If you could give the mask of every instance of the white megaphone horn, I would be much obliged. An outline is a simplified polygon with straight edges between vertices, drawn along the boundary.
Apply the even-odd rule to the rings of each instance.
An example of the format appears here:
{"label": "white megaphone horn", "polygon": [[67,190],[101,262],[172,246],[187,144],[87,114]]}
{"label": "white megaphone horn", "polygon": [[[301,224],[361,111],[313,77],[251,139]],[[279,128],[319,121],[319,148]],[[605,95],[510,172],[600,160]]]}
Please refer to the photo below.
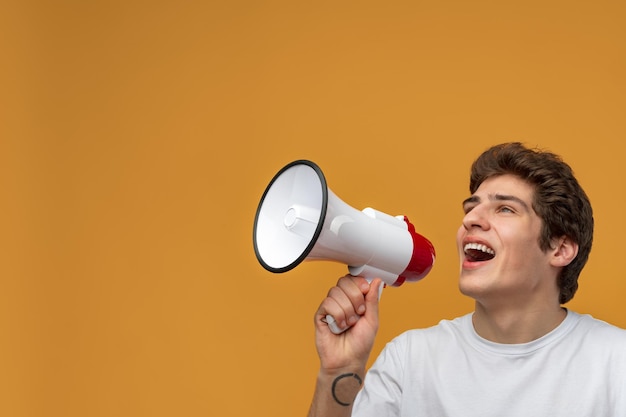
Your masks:
{"label": "white megaphone horn", "polygon": [[[431,242],[417,232],[406,216],[392,216],[370,208],[360,211],[346,204],[331,191],[321,170],[315,163],[307,160],[297,160],[286,165],[272,179],[264,192],[256,212],[253,234],[254,249],[257,259],[266,270],[275,273],[283,273],[292,269],[305,260],[328,260],[346,264],[351,275],[364,277],[369,280],[380,278],[386,285],[399,286],[407,281],[412,282],[419,281],[429,273],[435,260],[435,250]],[[327,321],[334,334],[342,332],[329,315]]]}

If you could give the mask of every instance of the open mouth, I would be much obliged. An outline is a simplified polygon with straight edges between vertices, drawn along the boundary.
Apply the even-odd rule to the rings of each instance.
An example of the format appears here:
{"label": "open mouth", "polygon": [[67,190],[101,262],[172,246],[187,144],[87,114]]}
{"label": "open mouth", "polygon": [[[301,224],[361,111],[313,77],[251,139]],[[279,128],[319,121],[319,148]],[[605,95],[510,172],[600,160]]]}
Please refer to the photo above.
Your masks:
{"label": "open mouth", "polygon": [[464,247],[464,252],[468,260],[472,262],[481,262],[490,260],[495,257],[495,251],[487,246],[483,244],[475,243],[467,243]]}

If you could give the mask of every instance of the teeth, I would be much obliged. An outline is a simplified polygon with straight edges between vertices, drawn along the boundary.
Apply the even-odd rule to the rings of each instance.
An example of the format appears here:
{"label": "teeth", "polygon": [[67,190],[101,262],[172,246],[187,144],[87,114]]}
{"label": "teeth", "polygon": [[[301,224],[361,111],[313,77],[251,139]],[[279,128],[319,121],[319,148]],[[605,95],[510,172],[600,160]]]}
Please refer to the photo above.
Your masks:
{"label": "teeth", "polygon": [[464,250],[466,251],[471,249],[476,250],[478,250],[487,253],[491,255],[495,255],[495,251],[492,249],[483,244],[473,243],[469,243],[465,245]]}

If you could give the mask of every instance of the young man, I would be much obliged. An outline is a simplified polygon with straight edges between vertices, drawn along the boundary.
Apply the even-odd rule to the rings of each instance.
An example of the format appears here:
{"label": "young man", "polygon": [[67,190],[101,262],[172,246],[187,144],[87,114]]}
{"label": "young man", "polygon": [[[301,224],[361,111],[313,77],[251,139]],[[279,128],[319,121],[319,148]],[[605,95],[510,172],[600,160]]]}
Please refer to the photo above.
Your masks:
{"label": "young man", "polygon": [[[328,293],[315,315],[316,343],[321,364],[309,417],[358,416],[508,417],[547,416],[626,417],[626,330],[561,307],[576,293],[578,276],[587,260],[592,245],[593,221],[591,205],[568,165],[553,153],[527,148],[519,143],[506,143],[487,149],[472,165],[469,198],[462,203],[465,215],[456,237],[460,260],[459,287],[462,293],[475,299],[475,312],[450,321],[446,320],[431,328],[411,330],[397,337],[386,346],[365,377],[365,369],[378,326],[378,292],[381,281],[377,279],[370,284],[361,277],[344,276]],[[323,320],[328,313],[349,330],[339,335],[333,334]]]}

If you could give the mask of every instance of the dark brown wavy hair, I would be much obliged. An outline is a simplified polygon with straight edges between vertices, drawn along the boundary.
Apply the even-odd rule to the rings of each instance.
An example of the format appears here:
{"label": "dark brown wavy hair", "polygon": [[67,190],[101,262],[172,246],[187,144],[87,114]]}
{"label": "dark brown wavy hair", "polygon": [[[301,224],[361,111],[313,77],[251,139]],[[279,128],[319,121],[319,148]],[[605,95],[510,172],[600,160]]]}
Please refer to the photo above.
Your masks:
{"label": "dark brown wavy hair", "polygon": [[554,153],[536,148],[528,148],[518,141],[496,145],[488,149],[477,158],[472,165],[469,186],[471,195],[475,192],[482,182],[491,177],[507,174],[512,174],[524,180],[534,187],[534,195],[533,208],[542,220],[543,226],[539,241],[540,248],[545,251],[550,248],[552,239],[567,236],[579,245],[578,254],[572,262],[563,268],[557,282],[560,292],[559,300],[562,305],[571,300],[578,288],[578,277],[587,261],[592,247],[594,223],[592,208],[589,199],[576,178],[570,166]]}

